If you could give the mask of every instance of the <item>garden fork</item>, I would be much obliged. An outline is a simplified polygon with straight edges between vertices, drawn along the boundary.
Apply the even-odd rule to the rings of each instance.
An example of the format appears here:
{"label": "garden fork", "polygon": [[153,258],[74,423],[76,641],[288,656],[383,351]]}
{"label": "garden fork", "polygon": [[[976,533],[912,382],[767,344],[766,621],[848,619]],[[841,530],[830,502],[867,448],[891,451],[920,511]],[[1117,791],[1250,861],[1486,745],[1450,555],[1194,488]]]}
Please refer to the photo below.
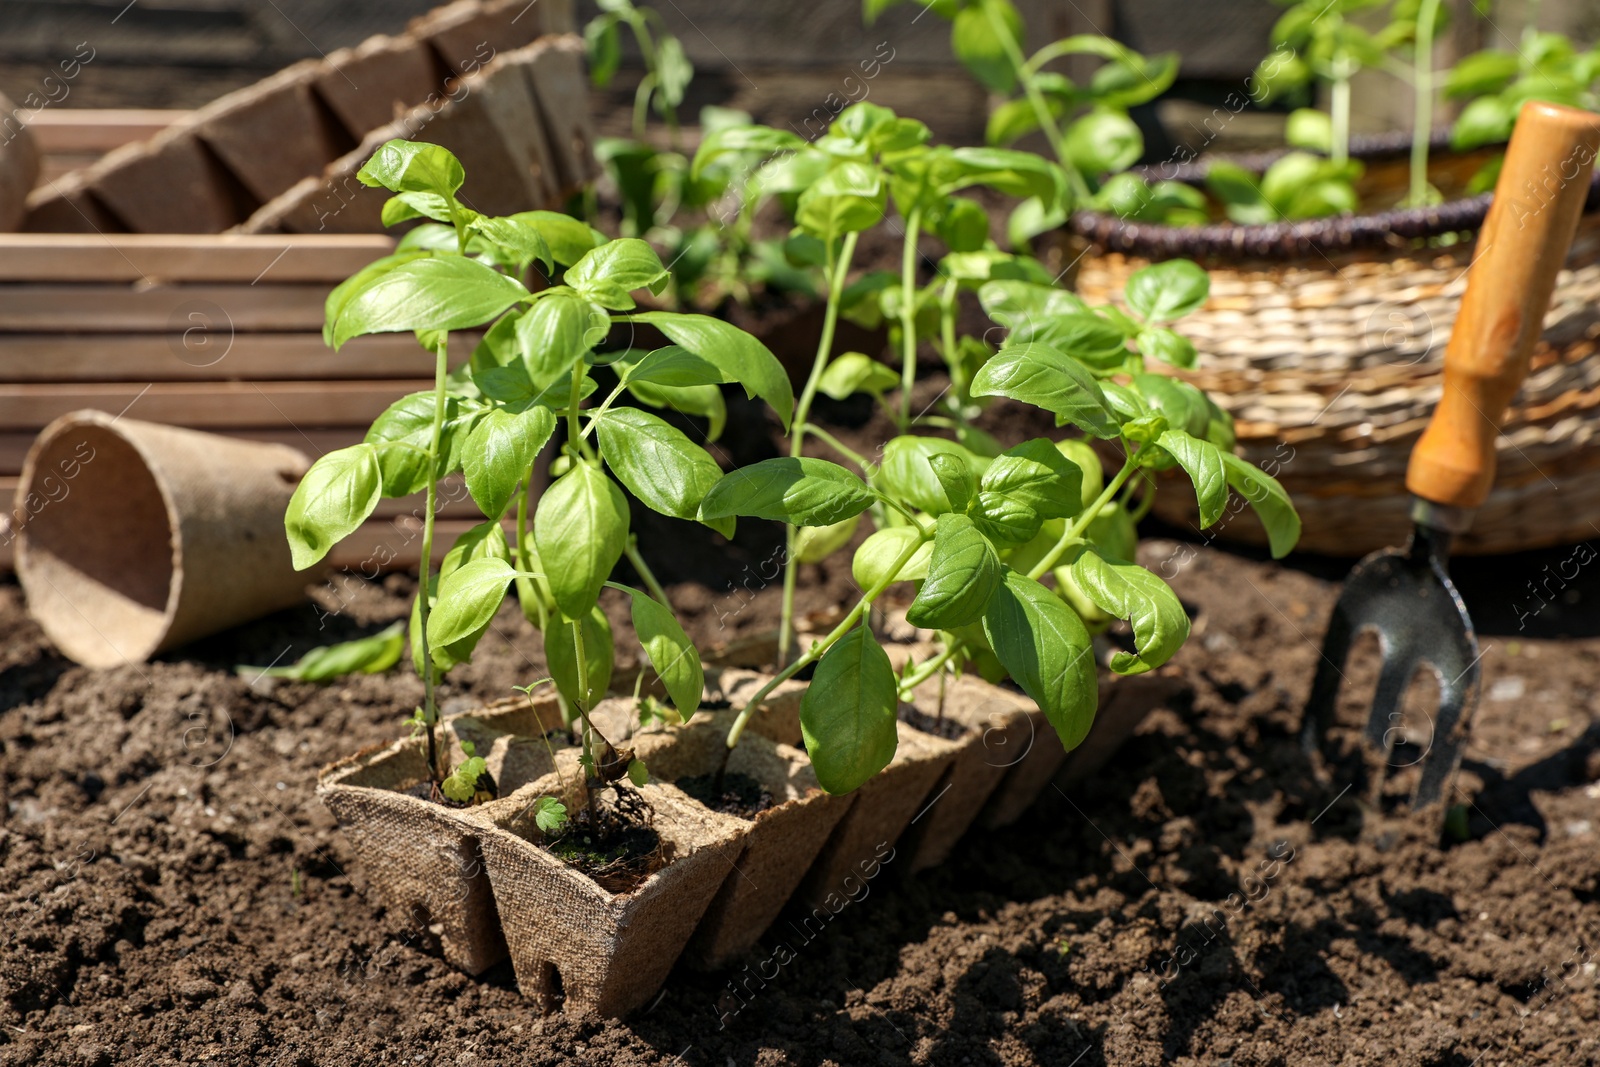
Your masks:
{"label": "garden fork", "polygon": [[1440,704],[1411,805],[1413,812],[1435,807],[1447,794],[1461,759],[1479,683],[1479,652],[1471,618],[1447,571],[1451,539],[1469,528],[1473,510],[1487,498],[1495,474],[1495,441],[1507,405],[1520,387],[1589,192],[1591,172],[1600,143],[1600,114],[1532,101],[1521,111],[1469,271],[1467,289],[1445,354],[1442,398],[1410,457],[1406,484],[1413,496],[1414,529],[1408,546],[1371,553],[1353,569],[1333,610],[1305,713],[1302,739],[1308,754],[1316,751],[1334,717],[1335,699],[1353,635],[1366,628],[1377,630],[1384,659],[1363,741],[1374,788],[1379,786],[1399,729],[1402,699],[1413,675],[1426,663],[1440,679]]}

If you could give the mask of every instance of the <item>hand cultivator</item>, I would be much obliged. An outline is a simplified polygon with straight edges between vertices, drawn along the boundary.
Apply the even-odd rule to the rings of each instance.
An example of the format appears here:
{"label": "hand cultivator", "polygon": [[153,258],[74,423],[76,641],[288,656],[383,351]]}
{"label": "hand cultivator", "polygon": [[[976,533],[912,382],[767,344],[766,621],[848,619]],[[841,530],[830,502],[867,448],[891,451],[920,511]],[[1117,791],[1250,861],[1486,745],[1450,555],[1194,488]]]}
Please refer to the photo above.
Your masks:
{"label": "hand cultivator", "polygon": [[1372,789],[1377,788],[1400,730],[1403,694],[1417,669],[1425,663],[1438,675],[1441,697],[1431,740],[1412,799],[1413,810],[1436,808],[1445,799],[1461,759],[1479,683],[1479,650],[1471,618],[1447,571],[1451,538],[1469,528],[1473,510],[1486,499],[1495,474],[1495,442],[1507,405],[1521,386],[1590,187],[1590,176],[1600,141],[1600,114],[1535,101],[1526,105],[1516,128],[1472,266],[1458,321],[1445,355],[1443,395],[1428,426],[1411,454],[1406,483],[1413,496],[1414,534],[1405,547],[1382,550],[1363,559],[1351,573],[1331,617],[1305,715],[1302,742],[1312,753],[1334,718],[1335,699],[1354,634],[1368,628],[1378,631],[1384,661],[1364,737]]}

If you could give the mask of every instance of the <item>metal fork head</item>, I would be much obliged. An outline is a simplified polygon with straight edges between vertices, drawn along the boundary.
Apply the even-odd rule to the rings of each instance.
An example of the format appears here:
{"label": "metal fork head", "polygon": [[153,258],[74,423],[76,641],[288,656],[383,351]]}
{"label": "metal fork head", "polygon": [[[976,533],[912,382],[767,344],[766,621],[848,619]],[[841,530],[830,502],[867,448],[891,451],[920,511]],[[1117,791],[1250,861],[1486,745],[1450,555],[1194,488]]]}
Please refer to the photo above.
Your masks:
{"label": "metal fork head", "polygon": [[1478,646],[1471,620],[1447,570],[1450,533],[1418,523],[1406,548],[1382,550],[1366,557],[1353,569],[1333,610],[1304,717],[1302,741],[1308,754],[1316,752],[1334,719],[1336,698],[1353,637],[1365,628],[1378,631],[1383,663],[1364,738],[1369,767],[1376,769],[1374,788],[1379,784],[1401,731],[1402,699],[1415,672],[1425,664],[1434,671],[1439,681],[1440,703],[1432,723],[1432,741],[1421,759],[1422,773],[1411,802],[1413,811],[1431,807],[1444,799],[1460,762],[1479,682]]}

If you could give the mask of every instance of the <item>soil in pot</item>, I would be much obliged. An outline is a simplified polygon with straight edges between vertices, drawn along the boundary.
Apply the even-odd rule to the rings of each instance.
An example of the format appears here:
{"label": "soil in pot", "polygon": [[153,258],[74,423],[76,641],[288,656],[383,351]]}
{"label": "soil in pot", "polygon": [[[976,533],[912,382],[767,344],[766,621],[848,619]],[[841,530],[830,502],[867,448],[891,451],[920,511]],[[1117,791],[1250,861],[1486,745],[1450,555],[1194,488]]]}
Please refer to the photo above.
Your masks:
{"label": "soil in pot", "polygon": [[774,806],[774,797],[756,778],[741,772],[732,772],[721,775],[710,773],[679,777],[673,781],[684,792],[712,810],[746,819],[751,819]]}
{"label": "soil in pot", "polygon": [[619,790],[615,803],[608,802],[579,810],[566,829],[545,843],[546,850],[611,893],[625,894],[634,890],[651,875],[669,863],[671,856],[660,835],[648,822],[648,810],[642,797],[630,791]]}

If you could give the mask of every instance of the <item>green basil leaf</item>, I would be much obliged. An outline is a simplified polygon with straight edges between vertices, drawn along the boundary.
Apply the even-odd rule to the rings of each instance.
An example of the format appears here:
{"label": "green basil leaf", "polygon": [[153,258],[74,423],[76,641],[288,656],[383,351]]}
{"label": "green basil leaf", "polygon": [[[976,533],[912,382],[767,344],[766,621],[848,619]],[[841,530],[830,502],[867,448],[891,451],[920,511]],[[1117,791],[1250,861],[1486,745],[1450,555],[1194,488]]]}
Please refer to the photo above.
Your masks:
{"label": "green basil leaf", "polygon": [[1156,324],[1179,319],[1200,308],[1209,296],[1210,280],[1205,270],[1190,260],[1168,260],[1142,269],[1130,278],[1124,290],[1129,307],[1149,324]]}
{"label": "green basil leaf", "polygon": [[363,443],[328,453],[317,460],[301,479],[290,500],[285,513],[285,528],[295,569],[303,570],[319,562],[336,543],[356,530],[372,512],[381,498],[383,481],[376,446]]}
{"label": "green basil leaf", "polygon": [[405,646],[404,621],[398,621],[376,634],[335,645],[313,648],[291,665],[262,668],[246,666],[235,667],[236,673],[243,677],[276,677],[305,682],[320,683],[355,673],[381,673],[393,667],[400,659]]}
{"label": "green basil leaf", "polygon": [[554,602],[568,618],[581,618],[596,603],[601,589],[626,547],[630,519],[625,496],[609,478],[586,463],[578,462],[554,482],[541,497],[535,514],[534,537]]}
{"label": "green basil leaf", "polygon": [[671,409],[685,414],[707,418],[709,423],[707,439],[713,442],[719,439],[726,425],[726,403],[720,389],[715,385],[680,387],[663,386],[652,382],[637,381],[628,383],[628,391],[640,402],[653,407]]}
{"label": "green basil leaf", "polygon": [[514,570],[505,559],[489,556],[466,563],[439,581],[437,601],[428,615],[427,632],[430,647],[448,646],[485,628],[494,617],[514,576]]}
{"label": "green basil leaf", "polygon": [[704,677],[702,664],[698,652],[670,609],[637,589],[621,586],[630,596],[632,623],[639,640],[683,720],[687,721],[699,707],[703,693]]}
{"label": "green basil leaf", "polygon": [[1272,558],[1281,558],[1291,550],[1299,539],[1301,522],[1286,491],[1277,480],[1243,459],[1229,453],[1220,452],[1225,467],[1228,485],[1248,500],[1268,535]]}
{"label": "green basil leaf", "polygon": [[1002,395],[1045,409],[1094,437],[1111,438],[1119,435],[1118,421],[1103,392],[1090,373],[1080,363],[1057,350],[1041,344],[1022,344],[1001,349],[975,376],[970,392],[975,396]]}
{"label": "green basil leaf", "polygon": [[1011,495],[995,492],[979,492],[972,516],[979,530],[991,539],[1004,544],[1023,544],[1038,535],[1044,517],[1032,507]]}
{"label": "green basil leaf", "polygon": [[548,272],[554,265],[552,252],[538,228],[515,217],[484,217],[473,221],[471,228],[484,239],[510,255],[505,260],[514,266],[519,275],[533,262],[538,260]]}
{"label": "green basil leaf", "polygon": [[533,462],[555,429],[555,415],[548,407],[534,406],[519,413],[503,408],[493,408],[483,413],[466,437],[462,447],[462,460],[468,491],[487,517],[497,519],[505,513],[519,483],[528,477]]}
{"label": "green basil leaf", "polygon": [[1061,316],[1087,312],[1087,305],[1076,295],[1050,285],[1018,280],[1004,279],[986,283],[979,288],[979,300],[986,314],[996,322],[1013,330],[1028,328],[1030,323],[1043,321]]}
{"label": "green basil leaf", "polygon": [[490,520],[474,526],[459,536],[440,564],[438,575],[441,579],[468,563],[479,559],[494,558],[510,561],[510,551],[503,528],[498,521]]}
{"label": "green basil leaf", "polygon": [[556,263],[568,266],[575,263],[592,249],[605,242],[605,236],[580,220],[558,212],[543,210],[516,213],[508,218],[535,228],[545,241]]}
{"label": "green basil leaf", "polygon": [[[544,643],[546,664],[558,690],[570,706],[576,704],[588,710],[606,697],[613,672],[615,655],[614,638],[608,618],[597,605],[584,612],[582,628],[577,627],[568,619],[553,620],[545,633]],[[576,634],[581,628],[587,677],[580,683],[577,663]],[[569,712],[569,720],[576,717]]]}
{"label": "green basil leaf", "polygon": [[743,387],[748,397],[761,397],[772,407],[786,431],[792,417],[794,402],[793,390],[786,371],[767,347],[748,333],[726,322],[704,315],[654,311],[631,315],[630,321],[653,324],[672,341],[716,366],[723,372],[723,382],[736,382]]}
{"label": "green basil leaf", "polygon": [[1133,630],[1136,656],[1120,650],[1113,654],[1111,669],[1124,675],[1143,673],[1163,665],[1185,643],[1190,631],[1189,619],[1175,593],[1156,575],[1134,563],[1104,554],[1093,545],[1085,547],[1068,566],[1076,587],[1096,605],[1114,617],[1128,620]]}
{"label": "green basil leaf", "polygon": [[1104,473],[1098,454],[1087,441],[1080,439],[1066,439],[1055,442],[1054,448],[1078,468],[1081,480],[1080,500],[1082,508],[1088,507],[1100,494],[1104,487]]}
{"label": "green basil leaf", "polygon": [[1083,506],[1081,500],[1083,476],[1079,466],[1069,459],[1048,439],[1036,438],[1008,450],[990,464],[979,484],[983,491],[1009,497],[1030,508],[1043,518],[1063,518],[1077,514]]}
{"label": "green basil leaf", "polygon": [[990,598],[1002,580],[1002,567],[993,547],[966,515],[948,513],[938,517],[927,577],[907,612],[907,620],[916,626],[928,629],[945,630],[975,622],[982,618]]}
{"label": "green basil leaf", "polygon": [[897,748],[898,688],[890,660],[865,627],[858,627],[834,644],[823,656],[801,702],[800,717],[803,739],[817,780],[825,791],[837,795],[851,792],[888,766]]}
{"label": "green basil leaf", "polygon": [[877,398],[900,385],[900,377],[894,370],[860,352],[848,352],[835,358],[828,364],[819,383],[820,392],[836,400],[844,400],[857,392],[866,392]]}
{"label": "green basil leaf", "polygon": [[948,500],[950,510],[964,512],[977,491],[977,480],[969,463],[965,460],[947,452],[934,452],[927,457],[929,465],[941,487],[944,497]]}
{"label": "green basil leaf", "polygon": [[635,238],[621,238],[602,244],[586,253],[564,273],[564,282],[586,298],[604,306],[625,310],[635,307],[631,297],[615,298],[618,290],[625,294],[643,288],[659,294],[670,276],[656,253],[646,241]]}
{"label": "green basil leaf", "polygon": [[957,58],[986,89],[1010,97],[1016,86],[1016,75],[1004,39],[991,21],[989,11],[993,11],[1013,43],[1019,45],[1025,38],[1025,30],[1020,16],[1009,0],[985,0],[985,2],[962,7],[955,15],[951,35],[951,48]]}
{"label": "green basil leaf", "polygon": [[566,381],[574,364],[605,338],[610,326],[609,319],[589,302],[570,290],[556,289],[539,298],[515,323],[515,336],[528,377],[538,391]]}
{"label": "green basil leaf", "polygon": [[691,441],[685,434],[653,415],[635,408],[612,408],[599,418],[598,437],[602,457],[623,486],[654,511],[676,518],[695,520],[703,498],[723,476],[720,466],[705,450]]}
{"label": "green basil leaf", "polygon": [[[908,525],[880,528],[862,542],[852,559],[852,575],[857,585],[865,592],[884,583],[890,578],[890,569],[910,545],[921,540],[918,532]],[[926,578],[931,557],[933,542],[923,540],[920,546],[893,577],[893,581],[919,581]]]}
{"label": "green basil leaf", "polygon": [[325,299],[323,335],[324,344],[334,347],[334,325],[353,296],[365,289],[377,279],[410,262],[434,255],[431,250],[403,248],[367,265],[334,288]]}
{"label": "green basil leaf", "polygon": [[457,256],[431,256],[409,260],[378,276],[362,288],[349,294],[331,325],[331,342],[336,349],[353,336],[376,333],[422,330],[452,330],[481,325],[490,321],[529,294],[523,284],[473,259]]}
{"label": "green basil leaf", "polygon": [[357,177],[365,186],[386,188],[393,192],[425,192],[452,199],[465,180],[464,170],[458,159],[447,149],[433,144],[394,139],[381,146],[358,171]]}
{"label": "green basil leaf", "polygon": [[1157,444],[1173,456],[1190,478],[1196,492],[1201,528],[1209,527],[1218,520],[1226,506],[1229,486],[1222,451],[1209,441],[1178,430],[1169,429],[1157,439]]}
{"label": "green basil leaf", "polygon": [[1196,365],[1198,354],[1195,346],[1189,339],[1170,329],[1161,327],[1143,329],[1137,336],[1136,343],[1140,353],[1147,358],[1152,358],[1180,368],[1191,369]]}
{"label": "green basil leaf", "polygon": [[727,473],[711,490],[700,504],[699,517],[702,522],[738,516],[763,518],[803,526],[828,526],[863,512],[875,501],[873,494],[861,480],[841,466],[821,459],[785,457],[762,461]]}
{"label": "green basil leaf", "polygon": [[1071,124],[1064,133],[1064,144],[1067,157],[1080,171],[1091,176],[1122,171],[1136,163],[1144,152],[1144,141],[1138,126],[1122,111],[1109,108],[1097,108]]}
{"label": "green basil leaf", "polygon": [[1010,343],[1039,342],[1099,369],[1116,369],[1128,359],[1127,336],[1118,325],[1093,312],[1085,311],[1032,320],[1014,329],[1009,339]]}
{"label": "green basil leaf", "polygon": [[1090,636],[1082,621],[1064,602],[1038,582],[1008,569],[991,599],[984,617],[984,631],[996,656],[1014,681],[1034,700],[1058,734],[1065,748],[1071,750],[1081,743],[1093,723],[1098,697],[1098,684]]}
{"label": "green basil leaf", "polygon": [[935,515],[952,510],[953,505],[931,463],[933,455],[947,455],[970,469],[977,466],[974,456],[960,444],[943,439],[903,435],[890,440],[884,448],[882,462],[873,479],[876,485],[898,500],[909,503],[921,510]]}
{"label": "green basil leaf", "polygon": [[828,526],[818,527],[802,527],[797,533],[795,555],[800,563],[818,563],[849,542],[859,525],[860,515],[855,515]]}
{"label": "green basil leaf", "polygon": [[887,188],[877,168],[856,162],[836,163],[800,195],[795,220],[808,232],[829,243],[846,233],[871,229],[884,219],[887,200]]}
{"label": "green basil leaf", "polygon": [[644,381],[663,386],[678,388],[719,384],[724,381],[724,375],[714,364],[680,346],[672,345],[648,353],[625,370],[625,379],[630,383]]}
{"label": "green basil leaf", "polygon": [[1203,436],[1209,419],[1205,395],[1191,384],[1161,374],[1145,373],[1134,375],[1131,380],[1132,387],[1147,401],[1150,411],[1164,416],[1170,426],[1195,436]]}
{"label": "green basil leaf", "polygon": [[1510,103],[1499,96],[1484,96],[1469,103],[1462,111],[1452,128],[1451,146],[1458,151],[1466,151],[1487,145],[1504,143],[1509,137],[1516,120],[1516,114]]}

